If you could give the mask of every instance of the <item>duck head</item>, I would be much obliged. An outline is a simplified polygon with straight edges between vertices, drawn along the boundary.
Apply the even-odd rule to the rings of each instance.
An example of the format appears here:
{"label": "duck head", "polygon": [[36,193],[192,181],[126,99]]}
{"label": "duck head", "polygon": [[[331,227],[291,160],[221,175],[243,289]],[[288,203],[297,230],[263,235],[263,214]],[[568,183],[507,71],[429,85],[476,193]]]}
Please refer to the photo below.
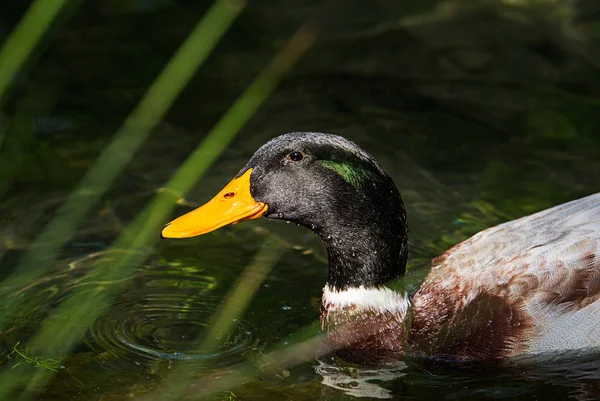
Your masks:
{"label": "duck head", "polygon": [[407,255],[407,229],[405,208],[399,192],[393,181],[371,156],[351,141],[333,134],[305,132],[295,132],[276,137],[261,147],[230,183],[210,201],[199,208],[172,221],[162,231],[163,238],[184,238],[208,233],[221,227],[260,217],[290,221],[313,230],[320,238],[328,251],[329,269],[327,287],[330,291],[339,292],[354,288],[376,288],[404,273]]}

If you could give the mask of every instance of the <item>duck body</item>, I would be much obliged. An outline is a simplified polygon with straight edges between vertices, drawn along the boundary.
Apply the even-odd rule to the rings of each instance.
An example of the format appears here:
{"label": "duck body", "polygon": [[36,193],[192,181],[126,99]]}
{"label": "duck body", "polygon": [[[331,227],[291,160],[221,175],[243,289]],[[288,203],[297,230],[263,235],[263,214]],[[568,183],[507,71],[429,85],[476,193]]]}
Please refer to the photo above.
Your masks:
{"label": "duck body", "polygon": [[312,230],[320,237],[328,253],[329,273],[323,292],[321,310],[322,327],[338,350],[354,359],[398,358],[407,353],[465,361],[499,359],[521,355],[596,347],[600,346],[600,193],[487,229],[459,244],[432,261],[431,271],[419,289],[412,297],[392,291],[384,284],[404,274],[407,256],[407,227],[406,212],[401,196],[392,180],[370,155],[346,138],[324,133],[289,133],[273,139],[258,150],[233,181],[207,204],[173,221],[162,232],[163,237],[180,238],[203,234],[223,226],[263,216],[295,222]]}
{"label": "duck body", "polygon": [[414,317],[409,336],[411,348],[432,355],[440,354],[465,359],[485,359],[595,347],[600,345],[600,194],[596,194],[487,229],[459,244],[434,260],[431,272],[413,298]]}

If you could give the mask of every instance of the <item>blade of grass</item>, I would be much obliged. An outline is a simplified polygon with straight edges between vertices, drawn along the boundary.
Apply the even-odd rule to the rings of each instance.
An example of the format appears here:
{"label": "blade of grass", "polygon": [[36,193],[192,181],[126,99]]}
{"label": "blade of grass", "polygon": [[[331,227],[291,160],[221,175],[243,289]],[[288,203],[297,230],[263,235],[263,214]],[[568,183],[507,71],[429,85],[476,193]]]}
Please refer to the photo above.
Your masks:
{"label": "blade of grass", "polygon": [[285,247],[275,242],[267,246],[264,246],[260,249],[224,299],[220,307],[213,315],[208,325],[213,333],[218,331],[218,335],[208,335],[198,349],[205,354],[211,353],[221,343],[220,338],[226,337],[234,326],[234,320],[243,314],[253,296],[276,264],[278,263],[285,251]]}
{"label": "blade of grass", "polygon": [[[23,73],[25,65],[35,56],[34,51],[41,41],[43,36],[60,16],[64,16],[75,9],[81,0],[66,0],[48,1],[36,0],[29,7],[17,26],[12,32],[0,50],[0,109],[2,109],[7,98],[10,86],[19,72]],[[49,88],[57,92],[60,87],[56,84],[48,84],[41,87],[29,81],[26,94],[17,106],[17,112],[9,117],[0,114],[0,199],[10,187],[14,178],[19,172],[22,166],[21,162],[30,154],[29,150],[35,143],[36,136],[32,120],[22,118],[31,112],[30,108],[32,104],[37,104],[37,114],[30,117],[35,117],[45,113],[49,116],[51,107],[59,98],[56,94],[52,97],[46,97]],[[39,94],[45,102],[36,102]]]}
{"label": "blade of grass", "polygon": [[[175,206],[173,194],[182,194],[188,191],[227,146],[246,122],[254,115],[256,111],[272,92],[280,81],[313,44],[317,33],[311,26],[305,26],[294,35],[274,59],[258,76],[243,93],[190,156],[179,170],[169,181],[162,192],[158,193],[115,243],[113,248],[129,250],[115,256],[115,260],[98,267],[95,272],[106,281],[117,281],[130,275],[133,269],[141,264],[151,251],[152,245],[158,238],[159,229]],[[42,328],[32,343],[52,351],[55,359],[64,358],[84,331],[121,291],[122,287],[115,285],[90,293],[80,289],[62,304],[58,311],[44,323]],[[24,397],[47,382],[51,376],[48,372],[39,372],[30,383],[30,392],[24,393]],[[0,375],[0,396],[5,393],[10,394],[12,383],[5,381]]]}
{"label": "blade of grass", "polygon": [[[269,263],[257,263],[249,266],[244,275],[220,309],[220,314],[215,314],[210,327],[217,329],[224,327],[230,328],[232,318],[241,314],[246,307],[257,287],[264,278],[270,269],[270,265],[274,265],[276,255],[278,260],[284,248],[279,246],[278,251],[270,256],[274,261]],[[290,40],[281,54],[272,62],[272,67],[276,67],[280,63],[294,63],[312,46],[317,36],[317,31],[314,26],[307,24],[300,29]],[[172,379],[148,395],[149,399],[158,399],[166,401],[177,399],[190,383],[193,372],[187,371],[184,364],[171,375]],[[245,95],[268,88],[269,92],[273,90],[275,86],[273,82],[260,82],[264,78],[269,78],[269,67],[248,88],[224,118],[230,115],[236,116],[244,110],[236,110],[237,105],[243,106],[247,104],[252,105],[253,96],[246,100]],[[218,345],[219,341],[209,335],[200,347],[203,353],[208,353]],[[184,180],[175,175],[166,188],[176,194],[181,190]],[[191,174],[193,166],[187,167],[187,161],[177,174]],[[198,148],[190,158],[197,157],[199,161],[205,160],[202,150]],[[252,114],[246,114],[248,118],[253,115],[259,104],[247,110]],[[222,119],[214,129],[221,127]],[[263,255],[257,256],[257,260],[264,259]],[[265,99],[267,94],[265,92],[261,101]],[[286,55],[286,50],[293,53]],[[224,146],[219,151],[224,150]],[[232,122],[231,126],[235,127]]]}
{"label": "blade of grass", "polygon": [[[294,36],[285,48],[265,70],[261,73],[211,131],[166,185],[167,190],[160,191],[130,225],[113,245],[113,249],[128,251],[116,253],[114,261],[97,268],[95,272],[107,281],[114,281],[127,277],[133,268],[139,266],[151,251],[153,243],[159,238],[159,231],[165,220],[175,207],[173,193],[186,193],[202,175],[232,139],[244,123],[248,121],[258,107],[274,89],[276,84],[300,57],[299,51],[303,54],[314,39],[312,33],[301,31],[302,47],[298,47],[298,35]],[[80,299],[75,300],[78,294],[67,300],[56,314],[70,316],[72,322],[77,321],[73,317],[81,314],[85,322],[71,323],[64,326],[62,322],[53,329],[42,330],[35,342],[46,346],[55,342],[68,343],[68,338],[74,339],[81,329],[75,330],[76,327],[84,327],[93,321],[101,309],[89,307],[96,313],[80,312],[85,308]],[[90,306],[105,304],[101,299],[93,302]],[[58,336],[59,332],[65,332],[66,337]],[[107,288],[104,294],[111,292]],[[102,268],[102,273],[97,272]]]}
{"label": "blade of grass", "polygon": [[227,147],[241,128],[245,125],[274,90],[279,83],[288,72],[310,48],[316,39],[317,31],[311,26],[304,26],[292,36],[281,51],[274,59],[257,77],[247,88],[215,126],[200,145],[194,151],[165,187],[165,191],[170,191],[180,198],[190,189],[206,170]]}
{"label": "blade of grass", "polygon": [[[95,203],[145,139],[150,131],[157,123],[200,65],[241,11],[242,7],[231,7],[227,1],[217,0],[198,24],[149,90],[142,101],[115,135],[115,137],[83,179],[78,189],[71,194],[69,199],[59,210],[56,217],[39,235],[33,248],[20,263],[16,269],[17,273],[13,275],[3,283],[3,290],[7,291],[12,287],[18,287],[36,279],[44,273],[62,245],[71,237],[79,222]],[[75,296],[68,301],[76,300],[80,305],[69,318],[70,328],[78,325],[77,334],[85,327],[79,326],[80,321],[88,321],[86,314],[95,309],[95,305],[103,299],[112,297],[93,294],[88,297]],[[62,355],[72,345],[75,338],[68,330],[61,330],[60,326],[66,324],[57,319],[46,332],[56,342],[62,342],[59,337],[52,337],[53,333],[57,334],[64,333],[65,341],[64,346],[52,350]],[[20,383],[3,374],[0,378],[0,398],[6,394],[10,394]],[[5,304],[1,326],[12,320],[10,305]],[[137,253],[130,253],[124,260],[127,265],[132,257],[135,264],[142,260]]]}
{"label": "blade of grass", "polygon": [[41,0],[36,0],[30,6],[18,25],[8,38],[0,50],[0,108],[3,106],[7,91],[16,74],[20,71],[31,54],[60,12],[65,9],[70,0],[55,0],[51,1]]}
{"label": "blade of grass", "polygon": [[231,8],[226,0],[217,0],[190,34],[150,88],[136,108],[117,132],[111,142],[104,150],[82,180],[78,188],[71,193],[68,199],[57,212],[56,216],[38,236],[32,249],[17,266],[16,272],[3,283],[4,288],[21,286],[36,279],[44,273],[61,248],[72,236],[80,222],[100,198],[145,140],[152,129],[160,120],[172,103],[230,26],[240,12],[242,8]]}
{"label": "blade of grass", "polygon": [[[237,282],[225,298],[220,307],[213,315],[208,325],[212,333],[207,334],[204,340],[198,349],[199,353],[205,355],[213,354],[222,341],[229,333],[233,327],[236,319],[243,314],[253,296],[266,277],[283,255],[285,249],[280,243],[274,243],[270,246],[264,246],[258,251],[253,260],[247,267]],[[171,379],[164,385],[152,391],[161,401],[169,401],[177,399],[193,380],[193,376],[195,372],[191,372],[186,364],[180,364],[170,375]]]}

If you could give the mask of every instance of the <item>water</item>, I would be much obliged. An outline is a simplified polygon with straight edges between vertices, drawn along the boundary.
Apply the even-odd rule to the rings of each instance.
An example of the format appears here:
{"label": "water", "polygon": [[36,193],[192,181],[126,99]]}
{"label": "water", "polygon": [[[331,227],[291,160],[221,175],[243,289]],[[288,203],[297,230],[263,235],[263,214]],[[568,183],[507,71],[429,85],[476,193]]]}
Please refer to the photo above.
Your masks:
{"label": "water", "polygon": [[[252,221],[191,240],[157,242],[143,264],[124,276],[106,281],[98,266],[115,255],[105,252],[274,53],[317,9],[312,2],[290,0],[285,2],[252,2],[101,201],[79,226],[46,275],[18,288],[3,288],[2,296],[13,317],[0,330],[2,374],[38,364],[33,370],[57,370],[45,385],[33,389],[38,400],[124,400],[144,396],[183,365],[215,392],[208,398],[221,400],[394,398],[399,399],[596,399],[600,387],[598,357],[593,353],[542,356],[499,366],[409,359],[384,367],[358,366],[326,356],[265,370],[257,376],[248,366],[260,365],[273,350],[286,349],[318,333],[319,296],[326,276],[326,256],[317,239],[308,230],[280,222]],[[595,2],[508,1],[380,1],[376,3],[355,1],[339,6],[318,42],[187,197],[190,202],[203,203],[233,177],[258,146],[277,134],[294,130],[318,130],[343,134],[365,147],[394,177],[408,206],[411,255],[406,287],[414,290],[427,272],[428,260],[483,228],[600,190],[600,89],[598,49],[599,9]],[[7,278],[44,228],[205,9],[194,2],[163,1],[83,2],[52,34],[42,52],[16,80],[0,121],[0,148],[5,165],[0,188],[0,275]],[[92,295],[114,290],[119,297],[99,306],[92,324],[81,332],[71,353],[56,356],[53,349],[28,346],[46,317],[61,313],[60,306],[78,291]],[[285,250],[244,311],[223,332],[209,324],[244,270],[266,243]],[[17,1],[2,14],[0,34],[10,31],[26,7]],[[215,339],[215,347],[203,349],[205,339]],[[190,209],[179,205],[177,215]]]}

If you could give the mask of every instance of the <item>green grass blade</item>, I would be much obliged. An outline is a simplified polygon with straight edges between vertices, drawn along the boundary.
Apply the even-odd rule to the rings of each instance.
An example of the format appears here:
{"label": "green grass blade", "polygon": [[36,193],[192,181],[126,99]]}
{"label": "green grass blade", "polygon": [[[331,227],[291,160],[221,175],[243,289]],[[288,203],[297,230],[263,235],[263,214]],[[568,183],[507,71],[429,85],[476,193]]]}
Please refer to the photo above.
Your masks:
{"label": "green grass blade", "polygon": [[46,271],[50,263],[56,256],[61,247],[72,237],[78,225],[107,189],[145,140],[153,127],[159,122],[169,107],[233,22],[242,9],[229,7],[225,0],[217,0],[194,29],[150,88],[137,107],[128,118],[82,180],[78,188],[71,193],[68,199],[61,207],[55,217],[37,238],[34,246],[17,267],[16,273],[5,281],[4,287],[21,286],[38,278]]}
{"label": "green grass blade", "polygon": [[[242,315],[254,295],[268,274],[281,258],[285,250],[282,244],[275,243],[270,246],[264,246],[258,251],[253,260],[247,267],[237,282],[225,298],[220,307],[213,315],[208,325],[211,333],[207,335],[198,349],[200,354],[208,355],[213,354],[222,341],[230,332],[234,325],[236,319]],[[194,379],[193,375],[197,372],[189,370],[187,365],[183,363],[170,374],[171,379],[161,386],[153,391],[153,395],[164,401],[170,401],[178,399],[182,393]]]}
{"label": "green grass blade", "polygon": [[[116,254],[115,260],[96,268],[96,275],[103,277],[104,281],[119,281],[130,275],[133,269],[141,264],[152,249],[152,245],[158,238],[161,226],[175,205],[173,193],[184,193],[194,185],[222,150],[226,148],[242,126],[253,116],[256,110],[272,92],[280,81],[310,47],[316,38],[316,31],[305,27],[292,37],[285,47],[244,92],[187,160],[180,169],[165,186],[166,190],[159,193],[155,197],[114,244],[113,248],[128,251]],[[75,292],[44,325],[32,343],[36,346],[41,346],[53,352],[51,356],[57,359],[64,357],[82,334],[101,312],[108,306],[121,290],[120,286],[115,285],[108,288],[100,288],[95,292],[91,293],[81,290]],[[44,385],[51,376],[48,372],[38,372],[30,383],[30,389]],[[0,396],[5,392],[9,394],[14,383],[10,383],[0,376]]]}
{"label": "green grass blade", "polygon": [[[244,92],[165,186],[166,190],[157,194],[113,245],[113,249],[128,251],[115,253],[115,260],[96,268],[95,273],[106,281],[120,281],[129,276],[134,269],[141,264],[151,251],[152,246],[159,237],[160,229],[168,215],[175,208],[175,199],[172,194],[184,193],[191,188],[239,131],[242,126],[248,121],[285,75],[308,50],[316,38],[316,31],[305,26],[291,38],[284,48]],[[84,290],[76,291],[45,324],[32,343],[35,346],[42,346],[54,352],[53,358],[57,359],[67,354],[76,341],[101,312],[109,305],[122,289],[115,285],[90,294]],[[42,385],[51,375],[47,372],[38,372],[32,383],[32,387]],[[0,375],[0,392],[4,383]]]}
{"label": "green grass blade", "polygon": [[20,71],[43,36],[47,31],[57,16],[65,7],[69,2],[69,0],[36,0],[29,8],[18,25],[6,41],[0,50],[0,107],[3,105],[8,89],[16,74]]}
{"label": "green grass blade", "polygon": [[[78,189],[72,192],[68,200],[59,210],[57,215],[38,237],[34,246],[17,267],[16,273],[3,283],[4,290],[25,285],[43,275],[63,244],[71,238],[78,224],[101,196],[146,138],[150,131],[160,120],[168,108],[241,11],[243,7],[231,7],[227,1],[217,0],[194,29],[146,94],[144,98],[116,134],[110,145],[104,151],[83,179]],[[103,301],[113,299],[119,292],[100,289],[93,294],[76,293],[66,301],[59,312],[47,321],[33,343],[41,345],[55,355],[64,356],[89,324],[106,305]],[[104,266],[105,277],[110,280],[111,275],[122,277],[118,268],[122,265],[138,265],[147,257],[145,253],[130,252],[114,264],[115,270]],[[0,399],[14,391],[22,382],[13,380],[9,372],[4,372],[0,377]],[[31,383],[32,388],[42,385],[50,378],[49,374],[38,372]],[[5,304],[1,326],[11,321],[10,306]],[[173,198],[165,193],[157,197],[163,205],[172,204]],[[165,216],[171,208],[166,208],[160,215]],[[155,220],[155,225],[161,224]]]}

